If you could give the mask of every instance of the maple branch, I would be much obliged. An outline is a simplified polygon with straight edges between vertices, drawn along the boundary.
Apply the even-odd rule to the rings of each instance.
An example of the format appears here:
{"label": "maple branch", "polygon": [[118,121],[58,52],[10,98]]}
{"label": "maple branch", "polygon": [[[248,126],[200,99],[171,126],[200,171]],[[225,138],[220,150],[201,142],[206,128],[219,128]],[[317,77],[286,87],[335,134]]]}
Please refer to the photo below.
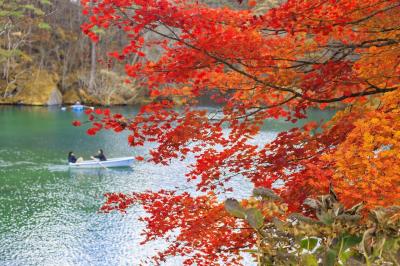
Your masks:
{"label": "maple branch", "polygon": [[[400,4],[395,4],[397,5],[390,6],[386,8],[378,10],[374,12],[369,15],[364,17],[357,20],[351,21],[344,23],[341,22],[337,23],[333,23],[332,26],[334,26],[355,25],[370,19],[382,13],[384,13],[393,9],[400,6]],[[289,32],[285,29],[280,29],[264,28],[260,31],[272,32],[276,35],[277,34],[285,34]],[[324,20],[318,19],[318,20],[308,17],[308,19],[316,21],[325,22],[333,22],[333,20]],[[292,32],[298,32],[307,31],[306,27]],[[314,6],[309,9],[310,14],[311,12],[318,6]],[[358,10],[353,10],[352,12],[356,11],[360,11]],[[392,29],[388,29],[388,31],[394,30]]]}
{"label": "maple branch", "polygon": [[388,28],[384,28],[379,30],[359,30],[355,29],[353,30],[354,32],[369,33],[381,33],[385,32],[394,31],[400,30],[400,26],[396,27]]}
{"label": "maple branch", "polygon": [[[360,19],[345,23],[350,25],[359,24],[361,22],[363,22],[370,19],[371,18],[381,13],[383,13],[390,10],[400,6],[400,2],[399,4],[394,5],[371,13],[371,14],[365,17],[361,18]],[[333,24],[334,26],[338,25],[342,25],[339,23],[335,23],[337,24]]]}
{"label": "maple branch", "polygon": [[[192,49],[204,54],[213,59],[217,62],[221,63],[228,67],[232,70],[256,82],[265,86],[279,91],[291,93],[293,97],[297,97],[301,98],[310,102],[319,103],[331,103],[341,101],[345,99],[382,93],[393,91],[397,89],[397,87],[393,88],[382,89],[378,89],[371,91],[366,92],[366,91],[354,93],[333,98],[321,99],[310,97],[291,88],[284,87],[262,80],[258,77],[247,72],[237,67],[232,63],[227,60],[220,57],[206,50],[189,43],[178,36],[170,27],[160,20],[157,21],[168,29],[169,29],[174,36],[160,32],[160,31],[148,26],[143,26],[143,28],[156,34],[160,36],[171,40],[176,41]],[[133,24],[136,22],[131,18],[123,11],[118,7],[116,7],[122,14],[125,18]],[[398,43],[393,40],[392,43]]]}
{"label": "maple branch", "polygon": [[399,43],[399,41],[397,40],[385,38],[383,39],[379,39],[367,40],[362,42],[358,44],[343,44],[331,45],[323,46],[321,47],[338,48],[353,48],[351,49],[360,48],[369,48],[373,46],[380,47],[388,46]]}
{"label": "maple branch", "polygon": [[[254,107],[250,109],[257,109],[251,112],[241,116],[231,117],[228,118],[232,119],[238,119],[247,118],[254,115],[259,112],[263,110],[269,109],[273,108],[278,107],[287,103],[298,97],[295,95],[294,95],[283,101],[282,102],[267,106],[258,107]],[[223,120],[225,119],[221,119],[216,118],[208,120],[216,120],[218,121]]]}
{"label": "maple branch", "polygon": [[[239,250],[244,248],[248,248],[252,247],[252,244],[248,244],[248,245],[237,246],[223,249],[221,248],[220,248],[216,251],[221,252],[229,252],[233,250]],[[241,228],[244,229],[248,229],[253,230],[252,228]],[[251,239],[250,237],[249,239]]]}
{"label": "maple branch", "polygon": [[232,64],[225,60],[193,45],[186,42],[178,37],[172,37],[168,35],[159,32],[152,29],[151,30],[155,33],[167,38],[169,38],[182,43],[191,48],[201,52],[221,63],[222,63],[238,73],[239,73],[259,83],[272,88],[280,91],[289,92],[293,94],[292,98],[300,97],[306,100],[311,102],[322,103],[329,103],[341,101],[348,98],[353,98],[355,97],[371,95],[381,93],[393,91],[397,89],[397,87],[393,88],[381,89],[377,89],[374,91],[353,93],[348,95],[344,95],[339,97],[327,99],[318,99],[309,97],[296,91],[292,89],[278,86],[277,85],[260,80],[259,78],[248,73],[236,67]]}
{"label": "maple branch", "polygon": [[391,87],[393,88],[379,89],[380,88],[370,91],[365,91],[354,93],[349,94],[338,97],[327,99],[316,99],[312,98],[304,97],[304,99],[314,102],[319,103],[331,103],[341,101],[349,98],[353,98],[361,96],[366,96],[371,95],[384,93],[394,91],[398,89],[400,87]]}

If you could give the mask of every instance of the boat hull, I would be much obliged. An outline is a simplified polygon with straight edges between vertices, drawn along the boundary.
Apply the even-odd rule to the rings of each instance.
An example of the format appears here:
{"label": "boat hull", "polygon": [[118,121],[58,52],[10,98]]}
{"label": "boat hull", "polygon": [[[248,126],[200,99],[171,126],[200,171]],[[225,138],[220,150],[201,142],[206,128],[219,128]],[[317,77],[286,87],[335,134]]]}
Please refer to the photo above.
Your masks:
{"label": "boat hull", "polygon": [[134,157],[124,157],[120,158],[115,158],[109,159],[106,161],[91,160],[79,162],[80,163],[69,163],[69,166],[73,168],[103,168],[124,167],[129,167],[133,165],[134,161]]}

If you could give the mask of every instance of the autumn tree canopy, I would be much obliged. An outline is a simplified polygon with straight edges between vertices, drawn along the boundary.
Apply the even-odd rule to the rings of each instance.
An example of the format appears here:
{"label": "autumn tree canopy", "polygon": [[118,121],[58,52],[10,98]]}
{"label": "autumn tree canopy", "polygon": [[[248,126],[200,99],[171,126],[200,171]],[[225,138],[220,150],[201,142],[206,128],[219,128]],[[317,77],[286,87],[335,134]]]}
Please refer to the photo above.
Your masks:
{"label": "autumn tree canopy", "polygon": [[[196,1],[138,0],[83,0],[84,10],[90,21],[82,26],[84,32],[96,42],[95,28],[123,31],[129,41],[122,51],[110,51],[109,55],[124,64],[129,80],[142,80],[142,85],[148,87],[155,101],[143,107],[137,117],[126,117],[99,110],[88,115],[94,123],[87,133],[92,134],[103,128],[119,131],[130,130],[129,143],[134,147],[149,142],[158,143],[157,147],[150,151],[150,161],[162,164],[194,154],[196,161],[187,172],[188,181],[194,181],[202,195],[195,198],[187,193],[164,191],[129,194],[108,194],[103,210],[124,210],[134,203],[140,203],[150,215],[142,218],[147,224],[145,242],[160,238],[168,239],[172,245],[152,258],[159,262],[170,256],[186,256],[186,264],[208,265],[213,264],[240,264],[240,251],[255,244],[255,235],[244,222],[228,214],[215,196],[231,189],[225,186],[227,180],[238,175],[251,181],[255,187],[272,188],[288,205],[288,213],[299,212],[308,213],[309,209],[303,203],[306,198],[326,193],[331,183],[344,205],[348,207],[363,201],[366,210],[400,204],[400,91],[400,3],[396,0],[328,0],[289,0],[271,7],[266,1],[241,3],[249,8],[239,10],[227,7],[213,8]],[[306,111],[311,108],[326,108],[332,106],[341,108],[331,121],[323,124],[317,121],[280,133],[275,140],[258,146],[250,143],[250,139],[257,134],[266,119],[285,119],[293,122],[306,117]],[[208,96],[220,105],[221,111],[216,114],[192,107],[198,102],[199,96]],[[131,59],[137,55],[146,59],[146,53],[152,48],[163,48],[163,53],[157,60],[140,60],[131,65]],[[177,98],[182,105],[180,110],[174,109]],[[285,185],[274,186],[278,180]]]}

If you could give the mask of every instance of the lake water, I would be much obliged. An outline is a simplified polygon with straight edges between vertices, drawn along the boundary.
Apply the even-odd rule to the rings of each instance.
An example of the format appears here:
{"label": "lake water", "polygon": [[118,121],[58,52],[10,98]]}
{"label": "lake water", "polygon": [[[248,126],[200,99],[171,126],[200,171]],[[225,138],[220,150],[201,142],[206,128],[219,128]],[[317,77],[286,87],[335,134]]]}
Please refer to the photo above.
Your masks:
{"label": "lake water", "polygon": [[[128,214],[122,215],[118,213],[104,214],[97,212],[103,201],[102,195],[106,192],[124,192],[165,189],[187,190],[194,193],[194,185],[185,182],[186,165],[191,161],[181,162],[177,161],[168,166],[164,167],[145,162],[136,162],[132,170],[122,169],[70,170],[66,165],[66,155],[71,149],[78,155],[86,158],[95,153],[98,148],[103,148],[108,157],[145,155],[146,147],[132,149],[127,145],[126,134],[114,134],[107,132],[102,132],[95,137],[90,137],[85,134],[85,129],[72,127],[70,121],[86,117],[81,113],[59,110],[61,108],[0,106],[0,265],[138,265],[140,260],[150,256],[166,245],[161,242],[154,242],[144,246],[138,244],[143,239],[140,235],[143,225],[135,218],[142,213],[140,207],[133,207]],[[292,124],[281,121],[267,121],[263,131],[254,141],[260,144],[272,140],[278,132],[290,128]],[[244,197],[250,194],[252,187],[248,182],[238,179],[231,182],[237,189],[234,197]],[[309,114],[312,119],[324,119],[332,117],[333,111],[314,111]],[[113,110],[127,114],[135,114],[136,108],[113,108]],[[172,258],[164,265],[180,265],[180,258]]]}

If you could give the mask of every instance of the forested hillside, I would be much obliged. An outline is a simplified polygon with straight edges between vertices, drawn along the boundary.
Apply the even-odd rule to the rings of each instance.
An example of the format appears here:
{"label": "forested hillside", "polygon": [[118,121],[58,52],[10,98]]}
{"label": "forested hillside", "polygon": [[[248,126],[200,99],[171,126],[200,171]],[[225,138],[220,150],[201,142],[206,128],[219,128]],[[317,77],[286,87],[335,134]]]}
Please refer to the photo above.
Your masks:
{"label": "forested hillside", "polygon": [[81,25],[85,19],[82,13],[82,9],[78,1],[52,0],[2,0],[0,6],[0,103],[15,104],[50,105],[80,101],[90,104],[127,104],[142,101],[145,91],[133,83],[128,84],[124,82],[123,71],[123,66],[114,66],[108,61],[106,52],[122,46],[124,42],[123,36],[119,33],[105,33],[98,31],[100,38],[97,43],[93,43],[81,32]]}

